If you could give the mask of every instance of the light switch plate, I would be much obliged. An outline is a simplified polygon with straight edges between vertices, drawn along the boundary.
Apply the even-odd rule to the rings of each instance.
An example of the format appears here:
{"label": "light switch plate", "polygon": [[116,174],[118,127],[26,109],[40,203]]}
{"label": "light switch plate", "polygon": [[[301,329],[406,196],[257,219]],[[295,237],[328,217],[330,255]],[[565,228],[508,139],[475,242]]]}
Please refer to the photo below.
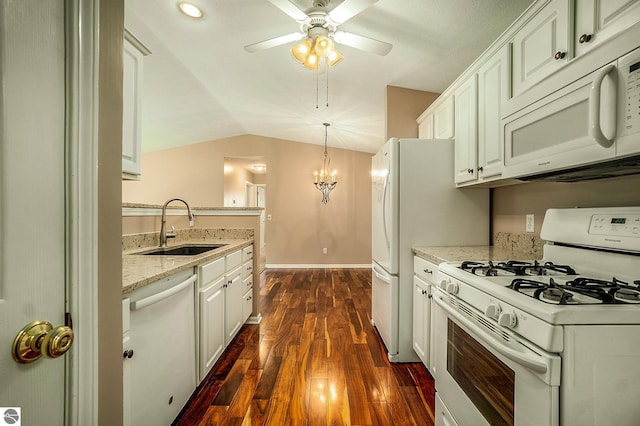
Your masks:
{"label": "light switch plate", "polygon": [[526,217],[526,222],[525,227],[526,232],[534,232],[535,230],[535,223],[534,214],[527,214]]}

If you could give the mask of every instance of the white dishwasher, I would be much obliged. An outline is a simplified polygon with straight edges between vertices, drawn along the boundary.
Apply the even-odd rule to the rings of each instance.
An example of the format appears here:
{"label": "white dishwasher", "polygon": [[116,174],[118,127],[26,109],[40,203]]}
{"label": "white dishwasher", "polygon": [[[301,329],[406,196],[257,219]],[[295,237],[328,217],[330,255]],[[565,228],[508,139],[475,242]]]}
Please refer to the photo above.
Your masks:
{"label": "white dishwasher", "polygon": [[195,342],[194,286],[197,276],[189,269],[133,291],[130,296],[130,313],[129,346],[133,351],[133,356],[125,361],[129,363],[129,377],[125,378],[129,383],[131,425],[169,425],[176,417],[196,387]]}

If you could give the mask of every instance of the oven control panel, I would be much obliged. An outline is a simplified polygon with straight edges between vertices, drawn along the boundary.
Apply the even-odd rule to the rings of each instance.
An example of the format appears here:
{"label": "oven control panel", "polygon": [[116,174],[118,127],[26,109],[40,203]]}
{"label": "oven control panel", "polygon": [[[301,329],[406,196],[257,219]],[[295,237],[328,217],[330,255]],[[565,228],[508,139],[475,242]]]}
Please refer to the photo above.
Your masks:
{"label": "oven control panel", "polygon": [[596,235],[603,235],[615,237],[636,237],[640,238],[640,215],[626,215],[596,214],[592,216],[589,228],[589,233]]}

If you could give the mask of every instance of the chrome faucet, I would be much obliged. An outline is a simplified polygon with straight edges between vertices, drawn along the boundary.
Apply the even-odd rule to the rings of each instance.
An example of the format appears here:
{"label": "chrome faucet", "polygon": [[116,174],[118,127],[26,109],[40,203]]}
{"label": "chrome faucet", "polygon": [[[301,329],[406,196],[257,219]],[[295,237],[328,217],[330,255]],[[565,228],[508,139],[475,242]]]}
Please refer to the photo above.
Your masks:
{"label": "chrome faucet", "polygon": [[[194,226],[195,216],[192,211],[189,205],[185,200],[177,198],[173,198],[164,203],[162,210],[162,217],[160,233],[160,247],[167,247],[166,218],[166,209],[169,203],[173,201],[179,201],[185,204],[187,208],[188,212],[189,222],[190,226]],[[174,235],[172,238],[176,236]]]}

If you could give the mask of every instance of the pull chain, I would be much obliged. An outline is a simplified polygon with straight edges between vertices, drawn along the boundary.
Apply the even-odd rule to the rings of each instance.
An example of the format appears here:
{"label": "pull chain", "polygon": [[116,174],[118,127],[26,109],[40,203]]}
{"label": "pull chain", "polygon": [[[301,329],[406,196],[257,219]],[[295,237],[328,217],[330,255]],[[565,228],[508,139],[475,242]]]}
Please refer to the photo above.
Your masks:
{"label": "pull chain", "polygon": [[327,61],[326,64],[326,107],[329,107],[329,66]]}
{"label": "pull chain", "polygon": [[318,66],[316,68],[316,109],[320,108],[319,107],[319,63]]}

